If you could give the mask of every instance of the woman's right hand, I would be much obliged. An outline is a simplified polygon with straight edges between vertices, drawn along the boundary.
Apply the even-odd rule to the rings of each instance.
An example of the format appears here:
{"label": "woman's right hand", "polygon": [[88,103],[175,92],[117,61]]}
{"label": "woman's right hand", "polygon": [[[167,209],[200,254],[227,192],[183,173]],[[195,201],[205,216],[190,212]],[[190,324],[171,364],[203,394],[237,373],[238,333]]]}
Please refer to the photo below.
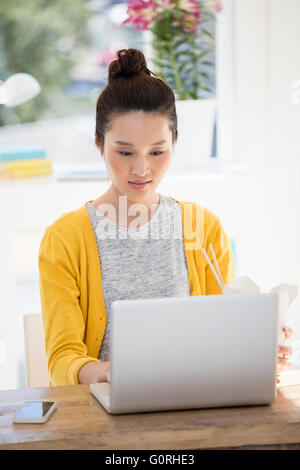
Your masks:
{"label": "woman's right hand", "polygon": [[105,380],[103,381],[108,382],[110,382],[110,361],[105,361],[103,362],[102,363],[103,367],[104,367],[103,371],[105,375]]}
{"label": "woman's right hand", "polygon": [[80,384],[88,384],[100,382],[110,382],[110,361],[97,362],[95,361],[89,361],[80,368],[78,374],[78,380]]}

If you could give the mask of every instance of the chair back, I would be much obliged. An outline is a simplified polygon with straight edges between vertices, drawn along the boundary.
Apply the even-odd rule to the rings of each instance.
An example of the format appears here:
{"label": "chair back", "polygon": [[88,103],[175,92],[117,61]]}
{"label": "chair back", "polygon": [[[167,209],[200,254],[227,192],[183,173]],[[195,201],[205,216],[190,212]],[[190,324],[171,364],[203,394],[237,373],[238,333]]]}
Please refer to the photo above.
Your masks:
{"label": "chair back", "polygon": [[32,388],[41,387],[49,387],[49,377],[47,365],[47,357],[45,349],[44,331],[43,326],[42,316],[39,312],[38,314],[27,314],[23,316],[24,325],[25,343],[26,365],[26,387]]}

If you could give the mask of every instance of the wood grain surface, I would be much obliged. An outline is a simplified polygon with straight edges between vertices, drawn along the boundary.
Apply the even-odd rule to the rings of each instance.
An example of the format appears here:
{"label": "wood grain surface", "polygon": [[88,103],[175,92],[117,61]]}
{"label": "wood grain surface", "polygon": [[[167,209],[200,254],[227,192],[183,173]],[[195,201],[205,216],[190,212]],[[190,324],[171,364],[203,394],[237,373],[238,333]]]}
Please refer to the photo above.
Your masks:
{"label": "wood grain surface", "polygon": [[[88,385],[76,385],[59,387],[9,390],[0,391],[0,450],[5,449],[136,449],[165,450],[188,449],[264,449],[300,449],[300,385],[292,385],[278,388],[276,402],[267,406],[258,406],[202,409],[131,414],[123,415],[109,415],[89,391]],[[12,418],[18,407],[26,400],[53,400],[57,402],[57,410],[45,424],[12,424]]]}

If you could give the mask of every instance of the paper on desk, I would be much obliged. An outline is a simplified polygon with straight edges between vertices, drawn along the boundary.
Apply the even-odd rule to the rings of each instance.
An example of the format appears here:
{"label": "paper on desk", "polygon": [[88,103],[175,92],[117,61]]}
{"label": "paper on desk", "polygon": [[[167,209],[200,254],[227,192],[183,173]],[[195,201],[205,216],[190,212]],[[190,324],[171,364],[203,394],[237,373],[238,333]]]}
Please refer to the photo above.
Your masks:
{"label": "paper on desk", "polygon": [[108,180],[108,173],[105,164],[101,161],[97,162],[72,163],[60,164],[53,164],[52,171],[54,179],[59,180]]}
{"label": "paper on desk", "polygon": [[[286,326],[287,318],[287,312],[289,306],[298,295],[298,286],[282,283],[272,288],[270,291],[278,294],[278,308],[280,329],[279,338],[279,344],[284,345],[285,337],[281,327]],[[254,294],[261,293],[261,288],[253,281],[247,276],[233,278],[228,286],[224,286],[223,293],[224,295],[239,294]]]}

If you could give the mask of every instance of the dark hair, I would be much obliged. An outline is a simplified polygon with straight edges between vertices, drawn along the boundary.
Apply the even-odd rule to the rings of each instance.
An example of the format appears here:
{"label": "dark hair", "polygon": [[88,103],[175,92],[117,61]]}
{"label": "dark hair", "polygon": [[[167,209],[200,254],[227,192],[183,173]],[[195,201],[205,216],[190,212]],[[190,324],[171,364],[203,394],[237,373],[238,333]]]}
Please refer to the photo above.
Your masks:
{"label": "dark hair", "polygon": [[110,63],[108,73],[108,84],[102,91],[97,100],[96,113],[96,125],[95,136],[96,144],[100,146],[103,155],[104,147],[104,134],[112,128],[112,118],[118,114],[123,114],[128,112],[141,110],[147,113],[157,113],[168,117],[172,134],[172,141],[173,145],[176,143],[178,134],[177,129],[177,118],[174,93],[171,87],[164,81],[148,69],[144,54],[139,50],[131,48],[118,50],[118,58]]}

